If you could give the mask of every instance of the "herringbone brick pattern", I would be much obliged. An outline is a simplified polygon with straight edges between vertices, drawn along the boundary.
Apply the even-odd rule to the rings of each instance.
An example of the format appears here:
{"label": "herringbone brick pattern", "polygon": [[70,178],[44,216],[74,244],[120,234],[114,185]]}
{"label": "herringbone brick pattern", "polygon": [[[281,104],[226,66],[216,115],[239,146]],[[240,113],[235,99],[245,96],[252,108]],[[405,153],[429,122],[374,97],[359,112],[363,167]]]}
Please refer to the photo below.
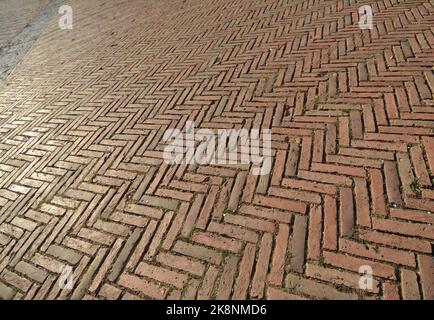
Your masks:
{"label": "herringbone brick pattern", "polygon": [[[0,92],[0,299],[141,299],[434,299],[434,265],[432,254],[434,239],[434,74],[434,2],[423,0],[383,0],[370,2],[351,0],[133,0],[129,1],[73,0],[74,30],[60,30],[54,18]],[[249,166],[206,166],[166,165],[162,158],[164,130],[183,127],[189,119],[202,128],[270,128],[272,133],[273,167],[269,176],[252,176]],[[371,4],[374,14],[373,30],[358,29],[358,7]],[[363,264],[373,267],[374,287],[370,290],[359,290],[359,269]],[[58,284],[62,264],[74,267],[73,290],[61,290]]]}

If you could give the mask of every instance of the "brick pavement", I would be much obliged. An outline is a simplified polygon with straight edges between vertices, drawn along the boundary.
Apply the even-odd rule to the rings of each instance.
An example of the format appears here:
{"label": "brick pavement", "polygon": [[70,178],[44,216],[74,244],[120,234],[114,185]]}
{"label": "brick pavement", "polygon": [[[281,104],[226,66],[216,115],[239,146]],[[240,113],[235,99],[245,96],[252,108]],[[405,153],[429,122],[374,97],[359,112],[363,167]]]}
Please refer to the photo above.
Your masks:
{"label": "brick pavement", "polygon": [[1,25],[0,32],[0,48],[5,46],[31,22],[33,18],[39,14],[43,8],[49,4],[51,0],[35,0],[31,1],[25,0],[2,0],[0,3],[0,21]]}
{"label": "brick pavement", "polygon": [[[0,299],[434,299],[434,185],[434,74],[434,3],[422,0],[396,1],[249,0],[73,1],[74,30],[60,30],[54,18],[0,90]],[[182,128],[189,119],[202,128],[270,128],[272,133],[273,168],[269,176],[252,176],[249,166],[166,165],[163,161],[163,134],[167,128]],[[374,29],[358,29],[358,7],[370,3],[374,12]],[[371,290],[359,289],[359,267],[370,266],[374,276]],[[73,267],[73,289],[59,288],[64,264]]]}

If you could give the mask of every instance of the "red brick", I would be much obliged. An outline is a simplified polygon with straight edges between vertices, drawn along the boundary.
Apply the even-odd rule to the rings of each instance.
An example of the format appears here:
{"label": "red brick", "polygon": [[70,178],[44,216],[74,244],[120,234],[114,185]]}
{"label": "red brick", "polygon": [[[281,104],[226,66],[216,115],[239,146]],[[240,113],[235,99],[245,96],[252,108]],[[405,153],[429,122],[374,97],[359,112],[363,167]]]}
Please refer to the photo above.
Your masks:
{"label": "red brick", "polygon": [[425,300],[434,300],[434,261],[432,256],[418,255],[418,261],[419,271],[423,296]]}
{"label": "red brick", "polygon": [[[23,49],[18,36],[26,24],[39,19],[48,0],[36,5],[25,0],[3,0],[0,11],[9,18],[0,37],[0,50],[22,52],[8,69],[0,94],[0,299],[254,299],[432,299],[432,243],[434,239],[434,134],[432,48],[434,37],[430,29],[434,8],[427,0],[415,6],[389,2],[375,6],[376,28],[364,31],[350,24],[360,18],[350,2],[288,2],[272,0],[262,3],[211,1],[146,2],[133,0],[121,4],[105,2],[103,16],[99,1],[75,1],[74,10],[81,13],[74,25],[75,38],[52,22]],[[195,129],[208,129],[217,134],[219,129],[271,129],[271,171],[256,177],[252,163],[221,164],[166,163],[164,150],[171,141],[162,141],[167,129],[186,131],[187,121],[194,121]],[[74,267],[74,290],[61,290],[57,283],[60,267],[66,263]],[[364,264],[373,267],[375,288],[369,292],[358,288],[359,267]],[[254,26],[240,33],[237,26]],[[112,35],[97,42],[101,34]],[[191,137],[179,137],[191,142]]]}
{"label": "red brick", "polygon": [[385,195],[383,187],[383,179],[381,171],[373,169],[369,171],[370,179],[370,187],[372,198],[372,210],[375,214],[384,216],[387,215],[386,205],[385,200]]}
{"label": "red brick", "polygon": [[321,254],[322,225],[323,221],[322,214],[322,208],[319,206],[314,206],[310,208],[309,217],[309,224],[308,233],[309,235],[307,243],[307,259],[318,260]]}
{"label": "red brick", "polygon": [[353,195],[351,189],[347,188],[340,189],[340,210],[339,208],[340,216],[340,232],[341,236],[346,237],[351,237],[353,233],[354,227],[354,212]]}
{"label": "red brick", "polygon": [[344,254],[325,251],[324,253],[325,263],[333,265],[339,268],[342,268],[356,272],[359,272],[359,268],[364,265],[368,265],[372,267],[373,271],[373,275],[376,276],[394,280],[396,279],[395,272],[395,268],[387,264],[374,261],[370,259],[360,258],[347,255]]}
{"label": "red brick", "polygon": [[193,233],[192,240],[194,241],[207,246],[217,248],[215,249],[227,250],[236,253],[240,251],[242,247],[242,243],[240,241],[215,234],[210,233],[206,232],[196,231]]}
{"label": "red brick", "polygon": [[251,298],[257,298],[259,299],[263,297],[265,285],[266,278],[270,262],[269,263],[272,247],[272,235],[268,233],[264,233],[261,242],[259,249],[258,258],[257,257],[256,269],[253,278],[250,293]]}
{"label": "red brick", "polygon": [[178,272],[172,271],[168,269],[155,266],[142,262],[137,267],[135,272],[140,275],[149,278],[154,279],[159,282],[163,282],[174,286],[178,288],[182,288],[187,281],[188,277],[187,275]]}
{"label": "red brick", "polygon": [[420,294],[417,282],[417,277],[416,273],[410,270],[405,269],[401,269],[400,276],[401,274],[402,292],[403,299],[408,300],[419,300],[420,298]]}
{"label": "red brick", "polygon": [[119,277],[118,284],[135,291],[145,294],[145,295],[155,299],[164,299],[166,296],[168,291],[167,288],[139,277],[124,274]]}
{"label": "red brick", "polygon": [[336,200],[329,196],[325,196],[324,213],[324,249],[337,250],[337,236],[338,232],[337,227],[338,229],[337,220],[337,213]]}

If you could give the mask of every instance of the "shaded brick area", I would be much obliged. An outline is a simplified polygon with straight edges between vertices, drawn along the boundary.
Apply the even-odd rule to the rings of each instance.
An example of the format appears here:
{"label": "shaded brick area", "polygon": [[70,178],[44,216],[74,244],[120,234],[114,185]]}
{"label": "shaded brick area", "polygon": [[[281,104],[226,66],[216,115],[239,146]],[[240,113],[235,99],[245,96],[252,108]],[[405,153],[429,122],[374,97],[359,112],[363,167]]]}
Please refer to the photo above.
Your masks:
{"label": "shaded brick area", "polygon": [[[431,253],[434,240],[434,111],[433,38],[434,7],[430,1],[277,1],[273,0],[95,1],[73,0],[74,30],[60,30],[54,18],[0,91],[0,299],[339,299],[434,299],[434,264]],[[163,162],[163,134],[167,128],[183,128],[187,120],[202,128],[271,128],[273,165],[270,175],[260,177],[252,175],[250,166],[202,166],[168,165]],[[374,30],[361,30],[357,27],[359,6],[371,4],[374,14]],[[370,265],[374,275],[372,290],[359,290],[359,267]],[[72,290],[62,290],[58,284],[64,264],[73,267],[74,284]]]}

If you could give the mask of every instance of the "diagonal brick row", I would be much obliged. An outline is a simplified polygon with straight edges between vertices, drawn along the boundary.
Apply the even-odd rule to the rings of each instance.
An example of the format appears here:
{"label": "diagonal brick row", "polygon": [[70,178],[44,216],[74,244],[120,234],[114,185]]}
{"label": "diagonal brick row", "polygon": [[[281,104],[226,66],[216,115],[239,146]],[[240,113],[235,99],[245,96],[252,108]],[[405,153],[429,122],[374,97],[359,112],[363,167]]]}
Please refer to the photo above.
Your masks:
{"label": "diagonal brick row", "polygon": [[[73,30],[59,30],[56,16],[0,91],[0,299],[434,299],[434,99],[434,35],[434,5],[424,0],[395,1],[250,0],[120,1],[116,2],[73,0],[74,22]],[[228,129],[259,128],[272,130],[272,171],[266,176],[254,176],[250,165],[167,165],[163,160],[165,130],[172,128],[184,129],[187,121],[194,121],[196,128]],[[359,30],[358,8],[369,3],[373,8],[374,29]],[[359,287],[361,266],[369,266],[373,272],[373,287],[367,291]],[[64,265],[73,269],[73,288],[61,289]]]}

